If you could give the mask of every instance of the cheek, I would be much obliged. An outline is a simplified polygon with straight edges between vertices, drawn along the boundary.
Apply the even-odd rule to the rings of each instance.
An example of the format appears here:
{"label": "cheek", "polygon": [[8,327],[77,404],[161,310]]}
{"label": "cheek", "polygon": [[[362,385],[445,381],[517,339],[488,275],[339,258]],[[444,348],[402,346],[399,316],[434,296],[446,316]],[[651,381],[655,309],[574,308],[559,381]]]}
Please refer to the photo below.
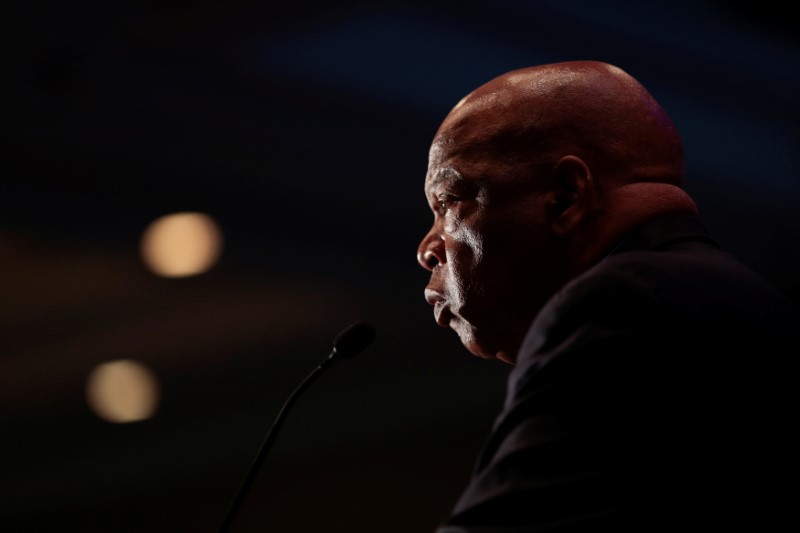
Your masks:
{"label": "cheek", "polygon": [[480,233],[467,230],[462,227],[456,233],[446,236],[446,257],[447,273],[445,285],[452,304],[463,305],[467,296],[479,291],[481,286],[487,281],[481,277],[484,255],[484,242]]}
{"label": "cheek", "polygon": [[459,270],[472,269],[476,268],[484,258],[484,231],[480,226],[473,223],[465,224],[456,216],[451,216],[446,219],[444,226],[447,259],[458,265]]}

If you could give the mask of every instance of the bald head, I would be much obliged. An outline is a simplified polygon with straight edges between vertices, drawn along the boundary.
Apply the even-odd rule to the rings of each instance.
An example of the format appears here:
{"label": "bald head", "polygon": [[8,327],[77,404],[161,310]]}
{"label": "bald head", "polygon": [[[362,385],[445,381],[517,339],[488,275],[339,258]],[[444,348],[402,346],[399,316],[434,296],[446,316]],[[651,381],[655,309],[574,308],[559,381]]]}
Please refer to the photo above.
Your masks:
{"label": "bald head", "polygon": [[511,71],[475,89],[451,110],[437,132],[431,146],[425,189],[435,222],[418,247],[418,262],[432,274],[425,294],[440,325],[454,329],[471,353],[512,362],[527,329],[539,310],[561,287],[599,261],[635,227],[663,214],[695,214],[695,204],[683,188],[683,147],[679,134],[664,110],[638,81],[617,67],[600,62],[580,61],[544,65]]}
{"label": "bald head", "polygon": [[573,61],[538,66],[510,71],[477,88],[454,107],[437,132],[434,144],[460,142],[463,148],[484,151],[498,163],[526,161],[535,166],[553,164],[565,155],[575,155],[587,163],[597,176],[620,183],[636,181],[651,181],[683,185],[683,144],[673,122],[646,89],[634,78],[616,66],[596,61]]}

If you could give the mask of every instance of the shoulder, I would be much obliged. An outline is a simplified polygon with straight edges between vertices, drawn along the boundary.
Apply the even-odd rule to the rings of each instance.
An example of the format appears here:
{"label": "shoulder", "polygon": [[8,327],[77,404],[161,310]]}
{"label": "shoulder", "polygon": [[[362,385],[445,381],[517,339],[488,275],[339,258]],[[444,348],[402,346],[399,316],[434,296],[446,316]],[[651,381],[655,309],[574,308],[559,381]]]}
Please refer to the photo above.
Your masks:
{"label": "shoulder", "polygon": [[636,364],[652,363],[661,359],[686,362],[692,359],[714,365],[714,353],[741,353],[743,348],[778,351],[783,350],[782,343],[797,345],[789,336],[800,324],[797,311],[789,300],[760,276],[729,254],[711,246],[685,245],[663,250],[637,250],[611,255],[566,285],[543,307],[530,327],[519,352],[511,380],[567,357],[584,362],[600,358],[609,361],[634,360]]}
{"label": "shoulder", "polygon": [[656,313],[661,306],[656,288],[655,278],[660,277],[654,271],[655,265],[644,257],[630,257],[635,254],[624,254],[624,258],[605,261],[570,282],[551,298],[538,314],[528,331],[520,355],[545,352],[552,349],[579,330],[590,328],[632,326],[648,323],[646,316]]}
{"label": "shoulder", "polygon": [[781,332],[798,324],[798,313],[791,301],[761,276],[729,253],[707,246],[678,246],[667,250],[638,250],[610,256],[563,287],[542,309],[528,330],[523,352],[538,351],[583,327],[594,325],[602,325],[633,328],[651,333],[668,329],[675,336],[684,331],[707,336],[710,331],[738,325],[746,329]]}

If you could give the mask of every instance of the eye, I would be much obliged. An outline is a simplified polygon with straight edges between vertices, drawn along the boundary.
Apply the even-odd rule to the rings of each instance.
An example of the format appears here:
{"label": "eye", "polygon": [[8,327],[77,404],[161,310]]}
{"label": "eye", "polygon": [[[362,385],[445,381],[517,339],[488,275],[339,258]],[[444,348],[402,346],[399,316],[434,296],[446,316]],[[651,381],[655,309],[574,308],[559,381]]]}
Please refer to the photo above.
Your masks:
{"label": "eye", "polygon": [[435,209],[438,215],[442,216],[448,211],[453,204],[458,202],[460,200],[457,196],[450,194],[442,194],[437,197],[435,205]]}

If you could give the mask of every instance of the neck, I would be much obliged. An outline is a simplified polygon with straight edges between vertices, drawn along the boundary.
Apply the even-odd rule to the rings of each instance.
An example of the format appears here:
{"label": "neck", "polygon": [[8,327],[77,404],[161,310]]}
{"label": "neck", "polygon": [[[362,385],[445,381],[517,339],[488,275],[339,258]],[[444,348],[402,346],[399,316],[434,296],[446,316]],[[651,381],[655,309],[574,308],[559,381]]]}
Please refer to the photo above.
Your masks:
{"label": "neck", "polygon": [[575,248],[578,268],[582,271],[590,267],[598,261],[617,243],[639,226],[658,217],[670,214],[698,215],[697,205],[686,191],[674,185],[662,183],[640,182],[621,186],[608,191],[604,195],[603,204],[591,221],[587,225]]}

